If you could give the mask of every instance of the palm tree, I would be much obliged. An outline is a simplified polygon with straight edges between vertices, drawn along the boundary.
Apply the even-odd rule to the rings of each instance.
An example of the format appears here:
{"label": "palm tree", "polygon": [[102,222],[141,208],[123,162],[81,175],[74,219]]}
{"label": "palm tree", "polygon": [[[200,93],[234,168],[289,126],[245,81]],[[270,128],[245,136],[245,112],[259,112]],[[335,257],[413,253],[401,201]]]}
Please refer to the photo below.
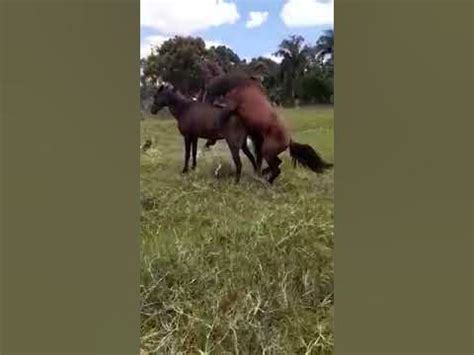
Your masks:
{"label": "palm tree", "polygon": [[309,63],[309,59],[311,51],[309,47],[304,44],[304,38],[301,36],[296,36],[294,35],[284,40],[280,43],[278,51],[274,53],[277,56],[282,57],[282,61],[280,67],[283,81],[285,82],[289,92],[291,101],[294,102],[295,96],[295,89],[297,80],[302,76]]}
{"label": "palm tree", "polygon": [[334,58],[334,32],[331,28],[331,30],[327,30],[323,32],[323,34],[318,39],[315,46],[316,58],[321,65],[325,64],[323,59],[328,58],[328,64],[332,65]]}

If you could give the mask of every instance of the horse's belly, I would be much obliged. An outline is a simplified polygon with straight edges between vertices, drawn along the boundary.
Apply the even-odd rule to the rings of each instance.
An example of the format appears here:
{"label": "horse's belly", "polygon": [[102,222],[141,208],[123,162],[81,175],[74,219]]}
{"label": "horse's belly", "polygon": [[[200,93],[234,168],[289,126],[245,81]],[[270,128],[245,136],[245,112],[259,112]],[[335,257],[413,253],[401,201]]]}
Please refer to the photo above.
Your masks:
{"label": "horse's belly", "polygon": [[262,103],[259,105],[247,105],[243,106],[239,113],[245,125],[251,133],[263,135],[264,140],[269,139],[277,150],[281,151],[287,148],[289,144],[290,138],[288,130],[277,114],[274,109],[267,106]]}
{"label": "horse's belly", "polygon": [[200,138],[207,139],[222,139],[223,137],[222,132],[220,132],[217,128],[213,126],[205,125],[201,127],[197,124],[194,130],[193,128],[194,135]]}
{"label": "horse's belly", "polygon": [[249,107],[244,106],[239,112],[239,116],[241,117],[244,124],[250,131],[261,132],[266,131],[269,126],[270,122],[269,111],[262,110],[256,109]]}
{"label": "horse's belly", "polygon": [[184,120],[178,124],[178,129],[183,136],[189,136],[187,135],[193,136],[204,139],[222,139],[223,137],[221,133],[214,126],[209,123],[202,123],[206,121],[204,120],[194,119],[196,120]]}
{"label": "horse's belly", "polygon": [[208,139],[222,139],[223,137],[220,133],[216,132],[204,131],[203,132],[199,132],[198,136],[199,138]]}

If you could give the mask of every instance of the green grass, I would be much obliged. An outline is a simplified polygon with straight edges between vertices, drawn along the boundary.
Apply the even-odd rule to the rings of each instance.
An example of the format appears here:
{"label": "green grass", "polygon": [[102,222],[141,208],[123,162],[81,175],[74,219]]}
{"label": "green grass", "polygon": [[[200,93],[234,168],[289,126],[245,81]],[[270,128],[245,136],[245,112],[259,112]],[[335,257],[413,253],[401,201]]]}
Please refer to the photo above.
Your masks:
{"label": "green grass", "polygon": [[[321,176],[291,165],[287,153],[283,153],[282,173],[273,186],[268,187],[253,178],[250,164],[242,154],[244,167],[240,185],[233,185],[233,167],[225,142],[220,142],[211,150],[198,158],[197,169],[184,176],[180,174],[183,162],[183,144],[173,119],[145,119],[141,124],[142,142],[149,137],[154,143],[153,148],[141,156],[141,187],[142,201],[141,224],[142,251],[141,260],[141,346],[144,353],[222,354],[227,353],[329,354],[333,348],[333,172]],[[333,110],[328,108],[282,109],[295,140],[313,145],[329,161],[333,161]],[[213,174],[220,161],[223,166],[218,177]]]}

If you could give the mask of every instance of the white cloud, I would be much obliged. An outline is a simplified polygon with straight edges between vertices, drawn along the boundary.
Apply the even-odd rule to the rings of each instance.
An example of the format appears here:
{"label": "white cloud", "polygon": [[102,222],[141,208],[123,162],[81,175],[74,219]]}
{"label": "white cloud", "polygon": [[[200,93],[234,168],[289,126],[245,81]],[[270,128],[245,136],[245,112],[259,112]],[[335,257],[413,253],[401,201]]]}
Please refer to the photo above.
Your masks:
{"label": "white cloud", "polygon": [[147,57],[150,53],[151,55],[152,46],[153,48],[160,45],[168,39],[170,38],[169,36],[157,35],[152,35],[154,36],[149,36],[144,38],[141,42],[140,47],[140,58],[142,58]]}
{"label": "white cloud", "polygon": [[323,57],[322,62],[325,63],[329,60],[331,59],[332,55],[333,54],[327,53],[329,54],[325,54]]}
{"label": "white cloud", "polygon": [[252,28],[260,26],[267,20],[268,16],[269,13],[267,11],[263,12],[260,12],[252,11],[249,13],[249,17],[246,23],[246,27],[248,28]]}
{"label": "white cloud", "polygon": [[[159,46],[164,42],[170,38],[170,36],[158,35],[154,35],[143,38],[141,42],[140,49],[140,58],[144,58],[151,54],[152,48]],[[229,47],[222,42],[218,40],[204,40],[206,48],[208,49],[213,46],[217,47],[223,45]]]}
{"label": "white cloud", "polygon": [[281,62],[283,58],[279,56],[275,56],[274,54],[268,53],[266,54],[264,54],[263,57],[270,59],[276,62],[277,63],[281,63]]}
{"label": "white cloud", "polygon": [[334,21],[334,0],[287,0],[281,11],[280,15],[284,23],[289,27],[301,27],[323,25],[333,25]]}
{"label": "white cloud", "polygon": [[158,30],[162,33],[169,35],[177,34],[188,35],[194,32],[211,27],[235,23],[240,17],[235,3],[229,0],[141,0],[140,19],[142,26],[147,26]]}
{"label": "white cloud", "polygon": [[209,49],[209,48],[214,46],[215,47],[221,46],[224,45],[221,41],[215,40],[205,40],[205,44],[207,49]]}

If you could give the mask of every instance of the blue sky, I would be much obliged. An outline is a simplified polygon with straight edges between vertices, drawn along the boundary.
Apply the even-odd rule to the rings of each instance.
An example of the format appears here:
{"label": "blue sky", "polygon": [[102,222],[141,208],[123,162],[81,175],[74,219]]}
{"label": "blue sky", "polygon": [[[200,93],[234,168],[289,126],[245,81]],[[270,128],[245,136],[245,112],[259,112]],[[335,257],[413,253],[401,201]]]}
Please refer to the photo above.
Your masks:
{"label": "blue sky", "polygon": [[173,35],[190,35],[202,37],[208,45],[221,44],[231,47],[241,58],[250,58],[262,55],[269,56],[276,51],[279,43],[285,38],[293,34],[301,35],[309,42],[314,43],[323,30],[333,28],[333,0],[141,0],[141,56],[148,53],[151,45],[159,44]]}

